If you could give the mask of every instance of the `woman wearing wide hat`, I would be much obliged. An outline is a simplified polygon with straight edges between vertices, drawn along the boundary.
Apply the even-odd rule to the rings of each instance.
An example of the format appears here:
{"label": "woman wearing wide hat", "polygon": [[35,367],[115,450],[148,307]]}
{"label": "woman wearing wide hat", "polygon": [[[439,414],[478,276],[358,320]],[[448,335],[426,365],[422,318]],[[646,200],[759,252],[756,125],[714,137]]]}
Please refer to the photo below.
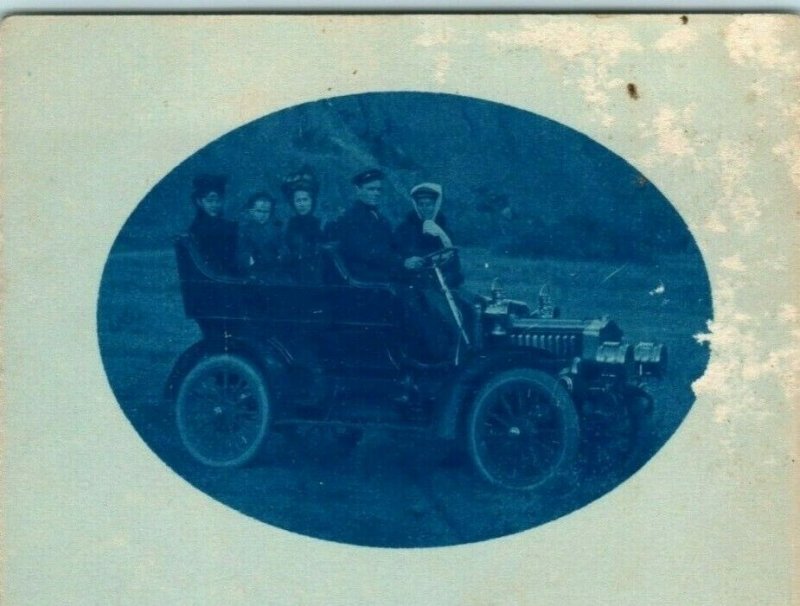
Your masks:
{"label": "woman wearing wide hat", "polygon": [[316,174],[311,167],[304,165],[301,169],[287,176],[283,181],[282,188],[292,211],[292,215],[288,222],[285,235],[286,250],[286,266],[292,277],[299,282],[305,283],[319,281],[319,245],[322,240],[321,221],[315,214],[319,184]]}

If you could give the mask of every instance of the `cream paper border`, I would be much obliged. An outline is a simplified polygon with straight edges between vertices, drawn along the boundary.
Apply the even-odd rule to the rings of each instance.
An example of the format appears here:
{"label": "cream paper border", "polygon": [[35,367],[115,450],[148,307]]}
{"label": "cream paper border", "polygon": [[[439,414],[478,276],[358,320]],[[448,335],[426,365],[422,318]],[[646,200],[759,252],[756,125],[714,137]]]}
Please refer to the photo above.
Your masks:
{"label": "cream paper border", "polygon": [[[416,16],[205,16],[11,17],[2,23],[2,179],[5,291],[3,304],[2,597],[3,604],[632,604],[786,604],[791,602],[793,529],[797,529],[797,501],[798,273],[800,162],[800,20],[790,16],[691,16],[685,25],[678,16]],[[673,202],[690,226],[709,265],[716,319],[711,328],[712,362],[696,386],[698,401],[677,433],[647,466],[609,495],[570,515],[529,532],[473,545],[423,550],[398,550],[350,547],[295,535],[250,519],[203,495],[169,470],[138,438],[114,401],[99,360],[94,307],[106,254],[125,219],[152,186],[178,163],[221,134],[275,110],[332,95],[395,90],[446,92],[499,101],[552,118],[590,136],[635,165]],[[639,100],[626,95],[627,82],[636,83]]]}

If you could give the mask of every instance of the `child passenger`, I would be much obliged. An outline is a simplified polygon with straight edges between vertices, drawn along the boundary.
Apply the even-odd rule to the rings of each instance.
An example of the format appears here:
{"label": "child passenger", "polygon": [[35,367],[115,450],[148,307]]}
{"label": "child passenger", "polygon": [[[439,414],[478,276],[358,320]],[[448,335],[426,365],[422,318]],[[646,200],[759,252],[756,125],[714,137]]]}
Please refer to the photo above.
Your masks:
{"label": "child passenger", "polygon": [[245,215],[240,223],[237,253],[237,260],[240,273],[244,275],[264,279],[276,278],[278,276],[283,248],[283,240],[280,222],[275,219],[273,211],[275,204],[274,198],[268,192],[258,192],[250,196],[245,206]]}
{"label": "child passenger", "polygon": [[305,167],[284,180],[283,189],[294,215],[289,219],[286,231],[287,267],[292,277],[297,281],[303,283],[316,282],[319,278],[319,266],[318,247],[322,240],[322,232],[320,219],[314,215],[319,184],[311,168]]}
{"label": "child passenger", "polygon": [[223,204],[227,177],[216,175],[203,174],[197,176],[193,181],[192,201],[195,207],[196,215],[189,228],[189,233],[193,238],[199,254],[206,267],[214,272],[226,274],[236,273],[235,253],[237,233],[237,225],[223,217]]}

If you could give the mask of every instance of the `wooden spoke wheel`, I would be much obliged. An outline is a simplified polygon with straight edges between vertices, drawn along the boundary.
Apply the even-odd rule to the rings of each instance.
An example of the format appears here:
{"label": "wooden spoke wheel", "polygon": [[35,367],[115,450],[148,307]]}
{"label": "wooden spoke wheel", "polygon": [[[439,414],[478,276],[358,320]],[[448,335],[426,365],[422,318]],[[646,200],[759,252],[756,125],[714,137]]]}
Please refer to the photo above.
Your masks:
{"label": "wooden spoke wheel", "polygon": [[251,461],[259,452],[267,435],[269,415],[269,397],[262,375],[252,363],[237,355],[221,354],[202,359],[187,375],[181,385],[176,402],[176,418],[179,435],[184,446],[192,457],[203,464],[215,467],[236,467]]}
{"label": "wooden spoke wheel", "polygon": [[640,450],[648,440],[647,432],[649,411],[652,407],[648,394],[636,388],[630,388],[617,394],[601,390],[590,391],[582,405],[580,417],[581,427],[581,454],[582,466],[590,473],[600,475],[629,473],[636,464]]}
{"label": "wooden spoke wheel", "polygon": [[486,383],[477,395],[467,421],[467,444],[470,457],[479,475],[490,482],[507,488],[524,490],[541,489],[561,476],[563,472],[573,467],[579,440],[578,419],[572,399],[565,389],[556,379],[542,371],[521,368],[506,371],[496,376]]}

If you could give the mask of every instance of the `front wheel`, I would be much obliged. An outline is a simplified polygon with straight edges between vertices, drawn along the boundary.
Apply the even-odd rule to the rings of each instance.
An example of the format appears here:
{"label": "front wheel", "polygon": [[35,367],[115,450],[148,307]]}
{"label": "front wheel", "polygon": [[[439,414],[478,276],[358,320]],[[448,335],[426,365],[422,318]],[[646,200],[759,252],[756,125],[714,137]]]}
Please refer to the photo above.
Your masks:
{"label": "front wheel", "polygon": [[486,383],[477,395],[467,420],[467,445],[470,458],[479,475],[490,482],[506,488],[523,490],[542,489],[562,476],[564,471],[573,467],[579,443],[579,428],[577,414],[571,398],[562,385],[550,375],[538,370],[519,368],[503,372]]}
{"label": "front wheel", "polygon": [[176,419],[179,436],[185,448],[194,459],[203,464],[214,467],[237,467],[251,461],[261,450],[268,428],[270,402],[266,386],[261,373],[253,364],[238,355],[220,354],[204,358],[187,374],[181,385],[176,402]]}
{"label": "front wheel", "polygon": [[585,469],[591,474],[599,475],[616,474],[630,474],[637,468],[652,442],[651,412],[653,407],[652,397],[640,387],[627,386],[618,392],[599,389],[589,391],[581,407],[580,421],[582,429],[581,452]]}

